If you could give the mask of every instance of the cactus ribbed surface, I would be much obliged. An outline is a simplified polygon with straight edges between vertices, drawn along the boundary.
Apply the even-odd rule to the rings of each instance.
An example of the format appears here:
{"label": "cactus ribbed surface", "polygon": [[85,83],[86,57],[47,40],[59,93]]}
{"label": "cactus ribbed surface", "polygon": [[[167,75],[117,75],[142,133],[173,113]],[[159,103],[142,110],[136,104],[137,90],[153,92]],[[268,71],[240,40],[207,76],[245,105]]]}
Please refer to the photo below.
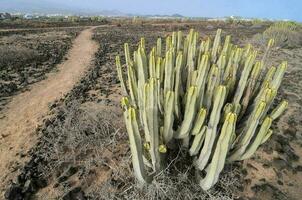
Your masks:
{"label": "cactus ribbed surface", "polygon": [[[125,62],[123,66],[118,55],[116,59],[117,72],[120,80],[123,94],[122,104],[127,130],[129,137],[134,171],[139,182],[146,183],[152,182],[152,177],[164,169],[167,162],[165,154],[170,153],[170,148],[178,146],[171,143],[181,143],[182,147],[187,149],[190,156],[194,157],[192,165],[199,171],[204,171],[205,177],[199,177],[199,185],[205,190],[210,189],[218,180],[220,174],[226,163],[251,158],[259,146],[269,139],[272,134],[271,125],[287,108],[288,102],[284,100],[272,109],[273,102],[276,96],[287,67],[287,63],[283,62],[277,67],[266,67],[266,60],[274,42],[270,40],[263,57],[259,58],[257,51],[249,44],[242,48],[231,43],[231,36],[223,37],[223,32],[219,28],[214,39],[200,40],[198,33],[191,29],[187,37],[181,32],[174,32],[164,40],[158,38],[156,44],[151,50],[149,54],[146,53],[146,41],[142,38],[136,51],[131,55],[129,44],[124,44]],[[124,65],[127,69],[123,70]]]}

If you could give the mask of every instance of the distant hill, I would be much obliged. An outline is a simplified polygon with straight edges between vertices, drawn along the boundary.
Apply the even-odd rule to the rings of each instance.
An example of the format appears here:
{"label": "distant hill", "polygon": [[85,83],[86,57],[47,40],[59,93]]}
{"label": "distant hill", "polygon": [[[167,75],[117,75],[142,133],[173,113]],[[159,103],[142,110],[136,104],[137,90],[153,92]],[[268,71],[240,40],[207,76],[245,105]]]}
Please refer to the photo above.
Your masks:
{"label": "distant hill", "polygon": [[11,12],[32,13],[36,13],[51,14],[55,13],[66,14],[82,14],[93,15],[116,16],[125,16],[128,15],[117,10],[102,10],[82,8],[76,5],[73,5],[69,0],[69,2],[64,0],[60,2],[56,2],[48,0],[42,0],[44,1],[36,0],[1,0],[0,12],[8,12],[13,13]]}
{"label": "distant hill", "polygon": [[133,17],[131,16],[154,17],[174,17],[176,18],[184,16],[178,14],[168,15],[146,15],[134,14],[124,13],[118,10],[103,10],[95,8],[83,8],[82,6],[75,4],[70,1],[64,0],[59,1],[49,0],[42,0],[44,1],[38,0],[0,0],[0,12],[19,13],[28,13],[51,14],[75,15],[95,15],[112,16]]}

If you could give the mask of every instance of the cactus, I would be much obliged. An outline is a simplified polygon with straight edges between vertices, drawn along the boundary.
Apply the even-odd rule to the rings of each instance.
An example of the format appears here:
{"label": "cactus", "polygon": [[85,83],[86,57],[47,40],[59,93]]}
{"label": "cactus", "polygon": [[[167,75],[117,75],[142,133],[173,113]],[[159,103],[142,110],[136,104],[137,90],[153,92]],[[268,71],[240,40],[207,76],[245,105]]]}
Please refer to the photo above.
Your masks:
{"label": "cactus", "polygon": [[[262,57],[257,56],[257,51],[249,44],[242,48],[232,44],[231,37],[227,35],[223,41],[222,30],[218,29],[213,42],[210,37],[200,41],[198,33],[191,29],[188,35],[184,36],[181,32],[174,32],[164,40],[158,38],[155,46],[146,54],[146,41],[142,38],[132,58],[128,44],[124,44],[125,60],[127,68],[127,77],[123,73],[120,58],[116,58],[117,70],[123,93],[122,105],[131,149],[134,172],[139,182],[146,183],[152,182],[152,177],[161,172],[167,162],[165,154],[171,154],[170,148],[174,148],[178,145],[170,145],[178,140],[183,144],[182,148],[187,149],[195,167],[198,172],[204,171],[205,177],[198,176],[200,186],[205,190],[210,189],[217,181],[226,163],[243,160],[252,157],[262,143],[267,141],[273,133],[271,126],[272,122],[282,115],[289,103],[283,99],[274,109],[272,106],[288,64],[284,61],[277,67],[266,67],[266,61],[273,44],[273,40],[270,41]],[[165,41],[164,47],[161,41]]]}

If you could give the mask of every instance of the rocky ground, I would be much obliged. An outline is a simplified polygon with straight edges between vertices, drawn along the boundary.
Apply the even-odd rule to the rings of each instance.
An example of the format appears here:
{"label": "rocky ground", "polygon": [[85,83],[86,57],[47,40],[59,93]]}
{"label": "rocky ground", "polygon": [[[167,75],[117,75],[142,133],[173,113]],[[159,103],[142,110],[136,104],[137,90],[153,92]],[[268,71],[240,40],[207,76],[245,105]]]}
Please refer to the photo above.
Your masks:
{"label": "rocky ground", "polygon": [[41,31],[37,33],[33,33],[30,31],[16,31],[0,38],[0,111],[6,103],[9,101],[11,96],[23,91],[29,89],[28,85],[35,83],[45,78],[46,73],[54,69],[56,65],[63,60],[66,53],[70,47],[73,39],[77,36],[78,32],[82,30],[82,28],[75,28],[71,29],[68,29]]}

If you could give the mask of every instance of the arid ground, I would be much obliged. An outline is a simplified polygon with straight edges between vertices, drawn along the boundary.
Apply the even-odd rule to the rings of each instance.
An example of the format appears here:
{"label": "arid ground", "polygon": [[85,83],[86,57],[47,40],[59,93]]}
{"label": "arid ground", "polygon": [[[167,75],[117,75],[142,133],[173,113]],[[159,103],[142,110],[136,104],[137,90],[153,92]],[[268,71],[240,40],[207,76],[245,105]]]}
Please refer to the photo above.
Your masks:
{"label": "arid ground", "polygon": [[128,42],[133,50],[141,37],[145,37],[148,49],[154,45],[158,36],[165,36],[179,30],[186,32],[191,28],[198,30],[202,37],[213,36],[218,28],[223,28],[223,36],[230,33],[234,42],[240,46],[250,42],[255,43],[257,48],[262,47],[255,39],[255,34],[261,34],[270,24],[211,22],[171,22],[167,23],[151,22],[140,24],[126,23],[122,21],[115,21],[110,24],[90,27],[64,28],[41,28],[0,30],[0,116],[0,199],[62,199],[66,200],[83,199],[266,199],[302,199],[301,181],[302,177],[302,100],[302,46],[275,48],[269,58],[269,65],[276,65],[284,60],[288,61],[289,66],[275,104],[282,98],[289,100],[289,107],[285,114],[273,125],[274,133],[271,139],[262,145],[252,159],[227,165],[217,185],[209,191],[203,192],[194,181],[192,165],[186,164],[186,156],[180,151],[176,157],[180,158],[171,163],[171,168],[158,176],[153,184],[148,187],[138,187],[132,173],[131,159],[126,130],[123,122],[120,104],[121,93],[115,67],[115,58],[117,54],[123,55],[123,43]]}

